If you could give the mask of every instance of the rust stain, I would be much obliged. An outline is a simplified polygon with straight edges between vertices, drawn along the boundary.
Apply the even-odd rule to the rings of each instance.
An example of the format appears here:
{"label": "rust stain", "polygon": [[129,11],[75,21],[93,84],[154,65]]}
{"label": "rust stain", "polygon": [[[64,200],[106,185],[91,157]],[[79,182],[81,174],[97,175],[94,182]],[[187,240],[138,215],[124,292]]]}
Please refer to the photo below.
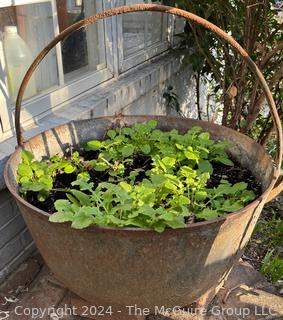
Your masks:
{"label": "rust stain", "polygon": [[[253,229],[262,207],[276,179],[272,162],[263,147],[248,137],[231,129],[207,122],[182,118],[162,116],[120,116],[119,123],[115,122],[116,118],[111,116],[73,122],[47,131],[27,141],[23,146],[28,150],[36,149],[38,157],[62,152],[64,145],[76,138],[80,144],[92,138],[102,139],[107,129],[113,124],[131,126],[135,123],[155,119],[162,130],[169,130],[176,128],[182,133],[194,126],[199,126],[210,133],[214,139],[229,139],[236,145],[230,151],[236,159],[249,168],[263,185],[263,195],[241,210],[212,221],[196,223],[181,229],[169,229],[160,234],[148,229],[124,228],[104,228],[93,226],[83,230],[73,230],[68,223],[54,224],[49,222],[47,213],[31,205],[19,196],[16,180],[16,173],[20,160],[21,147],[16,150],[7,163],[4,174],[7,187],[16,200],[34,240],[45,261],[58,279],[79,296],[92,303],[102,302],[107,305],[119,306],[137,304],[141,307],[167,306],[186,305],[195,301],[212,288],[217,287],[241,255]],[[48,141],[43,139],[48,136]]]}

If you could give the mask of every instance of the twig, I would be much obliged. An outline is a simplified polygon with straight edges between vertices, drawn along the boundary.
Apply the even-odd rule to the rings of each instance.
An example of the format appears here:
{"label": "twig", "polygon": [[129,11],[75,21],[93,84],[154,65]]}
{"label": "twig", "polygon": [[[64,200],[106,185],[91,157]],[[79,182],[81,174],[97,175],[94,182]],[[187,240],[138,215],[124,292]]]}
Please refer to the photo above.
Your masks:
{"label": "twig", "polygon": [[234,290],[238,289],[241,285],[242,284],[238,284],[238,285],[229,289],[225,295],[222,300],[223,304],[226,304],[227,300],[229,296]]}
{"label": "twig", "polygon": [[[258,114],[259,113],[263,103],[264,103],[265,99],[265,95],[266,94],[262,93],[257,100],[254,105],[253,108],[247,117],[246,123],[242,131],[243,133],[247,133],[251,128],[253,123],[256,119]],[[283,76],[283,63],[277,71],[276,71],[272,77],[268,82],[269,88],[272,89],[279,81]]]}

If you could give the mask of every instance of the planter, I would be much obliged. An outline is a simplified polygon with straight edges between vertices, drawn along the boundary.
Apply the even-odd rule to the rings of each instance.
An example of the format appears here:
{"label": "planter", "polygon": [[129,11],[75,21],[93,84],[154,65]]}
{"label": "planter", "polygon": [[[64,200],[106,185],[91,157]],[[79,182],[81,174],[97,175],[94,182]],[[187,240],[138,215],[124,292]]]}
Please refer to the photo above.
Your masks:
{"label": "planter", "polygon": [[[277,169],[264,149],[250,138],[230,129],[207,122],[189,119],[161,116],[129,116],[105,117],[88,120],[75,121],[44,132],[23,143],[19,125],[21,100],[28,80],[36,67],[52,47],[70,33],[81,27],[93,23],[98,19],[125,12],[147,10],[167,12],[185,17],[198,23],[215,32],[230,43],[239,51],[260,80],[266,93],[277,127],[278,138],[280,149],[282,145],[281,124],[269,90],[260,72],[241,47],[230,37],[215,26],[202,19],[184,11],[158,5],[134,5],[114,9],[86,19],[65,30],[42,51],[29,70],[22,84],[17,101],[16,112],[16,127],[19,146],[8,161],[5,171],[5,180],[8,188],[13,195],[21,211],[36,244],[46,263],[59,279],[72,291],[92,304],[108,306],[119,309],[136,304],[140,307],[147,307],[154,311],[155,306],[165,306],[170,307],[187,305],[195,301],[207,291],[216,287],[226,277],[234,263],[239,259],[248,241],[265,202],[271,198],[270,194],[278,178],[282,155],[278,150]],[[210,133],[212,138],[218,140],[228,139],[235,145],[229,151],[232,157],[250,170],[262,186],[262,195],[243,209],[213,221],[196,223],[181,229],[169,230],[159,233],[148,229],[126,228],[102,228],[93,226],[83,230],[72,229],[68,223],[56,224],[49,222],[47,213],[31,205],[19,196],[16,178],[18,165],[21,161],[21,152],[23,148],[30,151],[38,158],[59,154],[70,144],[74,146],[93,139],[102,139],[106,130],[113,125],[121,125],[130,126],[138,122],[144,122],[154,118],[161,130],[170,130],[176,128],[182,134],[195,125]],[[281,183],[276,192],[282,189]]]}

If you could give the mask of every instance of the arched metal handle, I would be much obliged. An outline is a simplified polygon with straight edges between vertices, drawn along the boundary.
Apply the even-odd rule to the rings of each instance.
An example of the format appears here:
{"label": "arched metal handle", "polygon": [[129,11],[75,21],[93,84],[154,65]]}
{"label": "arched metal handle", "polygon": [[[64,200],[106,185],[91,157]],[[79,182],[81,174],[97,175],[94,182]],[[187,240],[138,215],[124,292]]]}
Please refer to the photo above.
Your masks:
{"label": "arched metal handle", "polygon": [[[247,53],[234,38],[215,25],[200,17],[194,14],[177,8],[156,4],[136,4],[127,6],[117,7],[86,18],[72,25],[63,31],[48,44],[38,55],[29,68],[23,79],[17,96],[15,114],[15,125],[18,145],[20,146],[23,142],[23,138],[20,126],[21,105],[24,93],[28,83],[32,75],[39,64],[53,47],[62,40],[74,32],[82,28],[89,26],[99,20],[116,15],[133,12],[144,11],[152,11],[161,12],[174,15],[185,18],[185,19],[196,23],[213,32],[220,38],[228,42],[240,55],[247,64],[252,73],[253,73],[260,83],[271,111],[272,118],[276,128],[277,142],[277,149],[275,163],[276,163],[275,174],[275,178],[273,182],[273,186],[280,175],[280,171],[282,160],[282,150],[283,146],[282,127],[281,123],[272,94],[264,77],[260,70]],[[283,181],[271,192],[271,195],[275,196],[283,190]]]}

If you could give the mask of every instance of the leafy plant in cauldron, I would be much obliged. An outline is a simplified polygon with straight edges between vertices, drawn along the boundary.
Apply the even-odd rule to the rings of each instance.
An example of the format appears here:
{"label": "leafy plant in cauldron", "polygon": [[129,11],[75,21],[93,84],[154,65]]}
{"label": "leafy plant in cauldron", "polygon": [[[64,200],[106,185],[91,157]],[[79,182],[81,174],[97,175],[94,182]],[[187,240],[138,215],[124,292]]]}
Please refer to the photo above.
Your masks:
{"label": "leafy plant in cauldron", "polygon": [[[17,179],[20,186],[20,194],[31,203],[51,214],[49,220],[53,222],[65,222],[70,221],[73,228],[80,229],[93,225],[117,227],[146,227],[161,232],[166,228],[181,228],[191,223],[206,220],[210,220],[240,209],[253,200],[260,191],[250,172],[231,160],[225,150],[233,145],[229,142],[212,140],[208,132],[202,132],[200,127],[194,127],[185,134],[179,134],[176,129],[166,132],[156,129],[157,121],[151,120],[146,123],[138,123],[133,126],[108,130],[104,141],[93,140],[88,142],[82,147],[75,151],[70,148],[64,156],[56,155],[37,162],[29,151],[22,151],[22,162],[19,166]],[[249,181],[242,181],[249,177]]]}

